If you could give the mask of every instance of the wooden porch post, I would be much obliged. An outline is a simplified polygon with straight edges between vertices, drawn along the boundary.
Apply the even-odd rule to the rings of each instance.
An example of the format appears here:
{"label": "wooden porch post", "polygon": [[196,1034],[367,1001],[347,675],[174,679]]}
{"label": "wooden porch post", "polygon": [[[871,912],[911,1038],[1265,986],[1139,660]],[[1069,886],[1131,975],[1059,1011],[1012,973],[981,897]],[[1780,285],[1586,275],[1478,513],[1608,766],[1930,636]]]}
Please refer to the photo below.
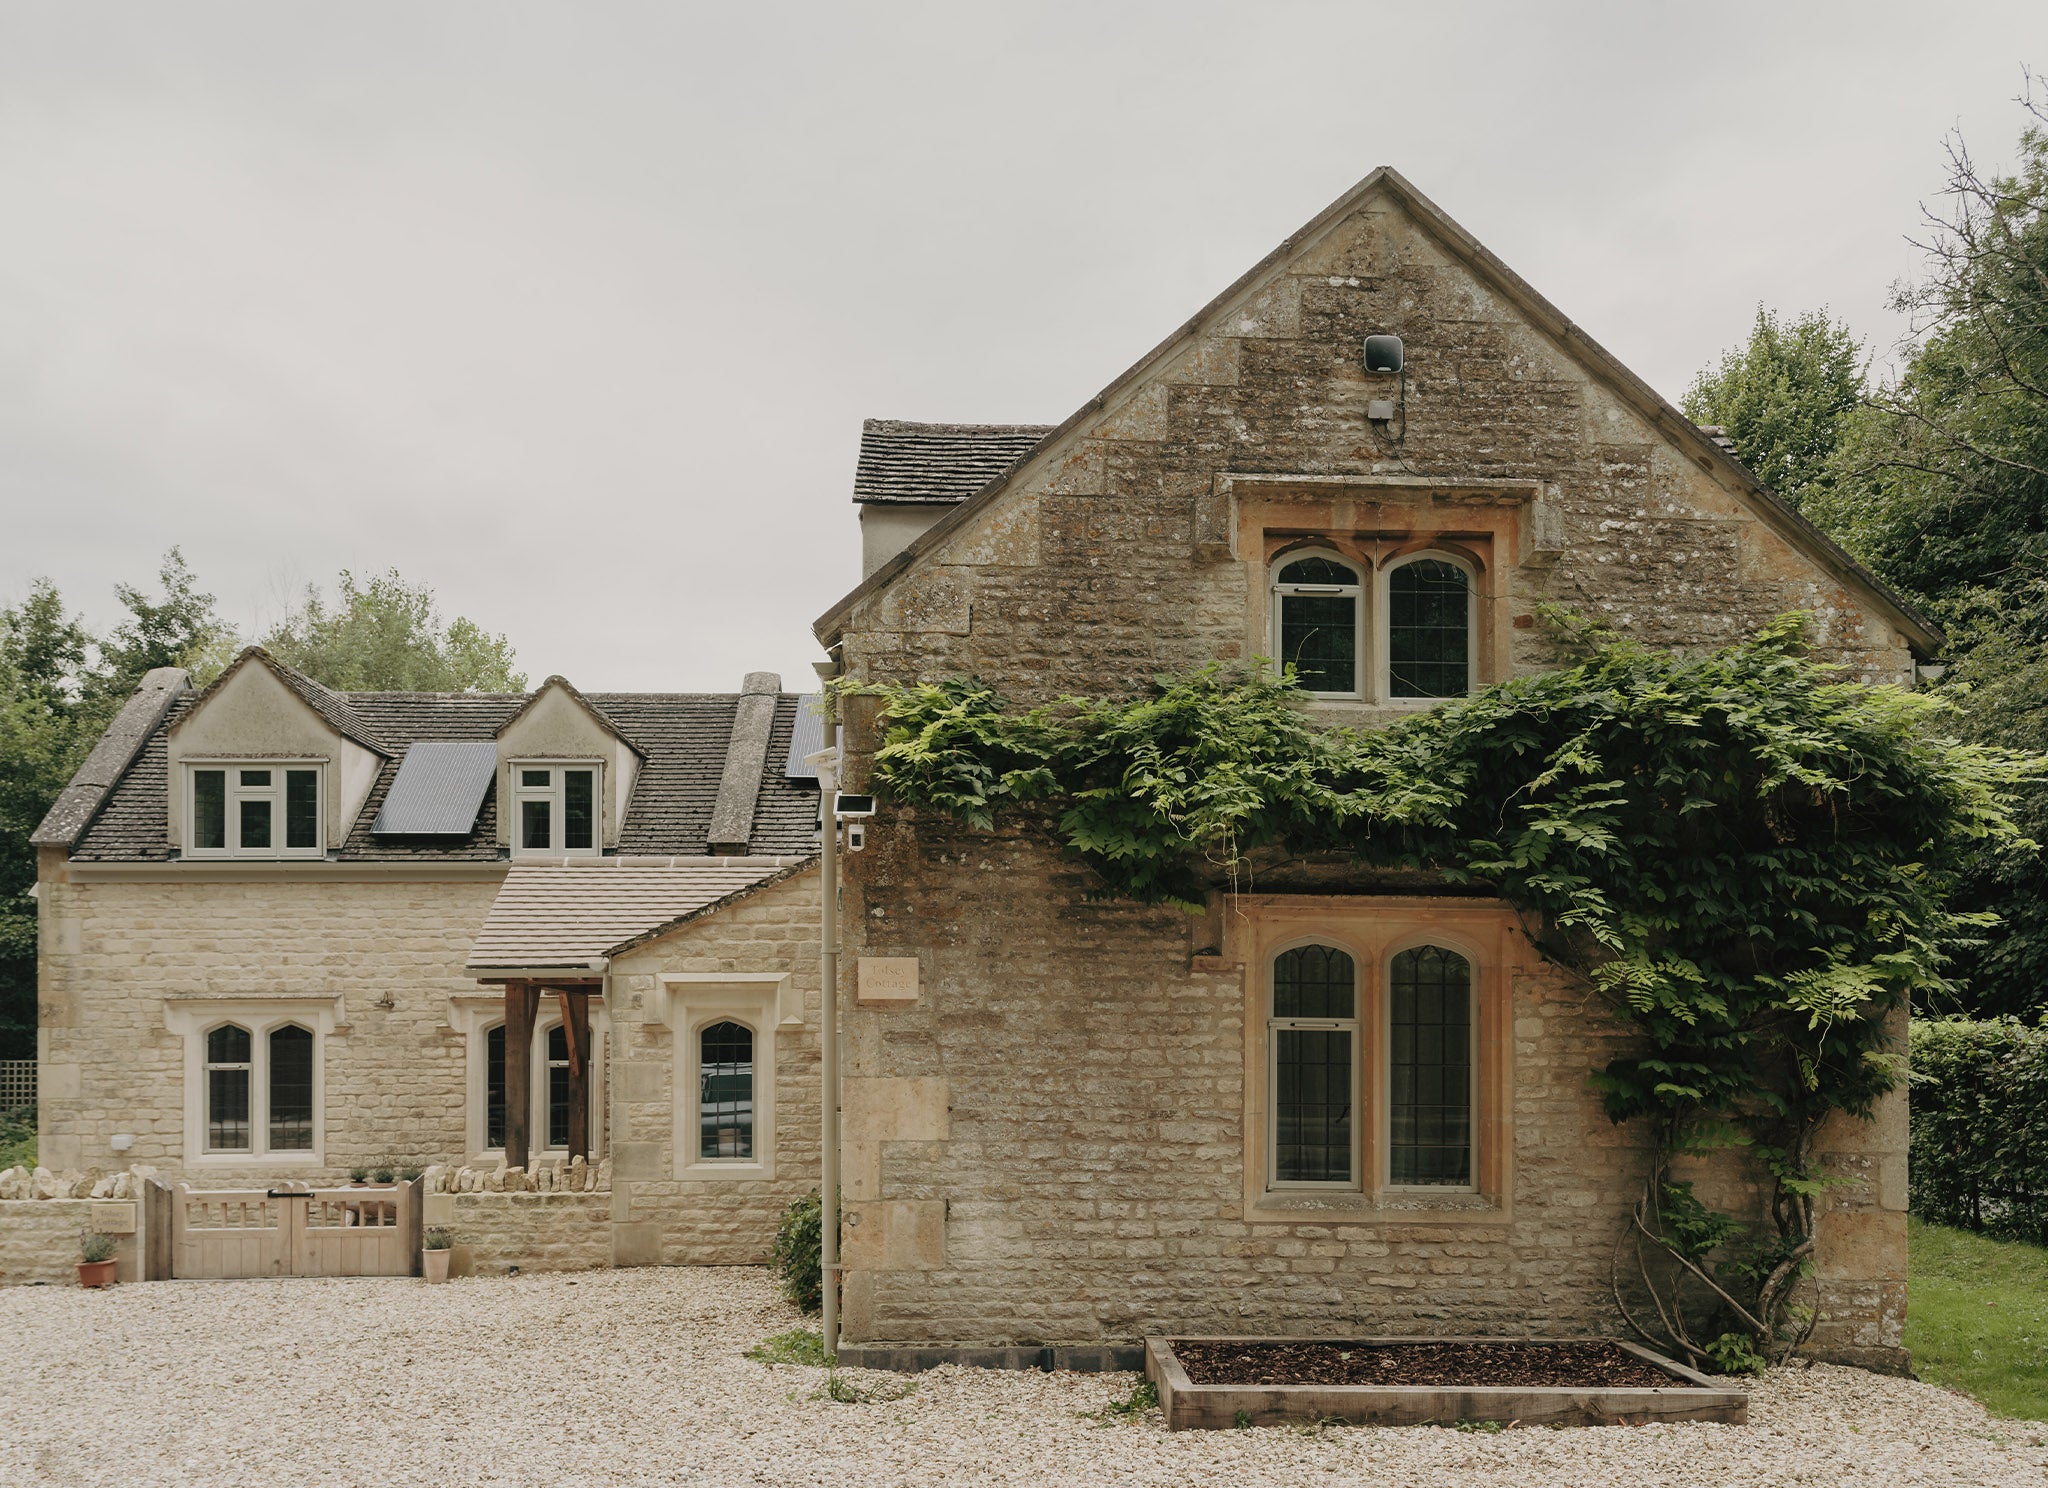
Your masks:
{"label": "wooden porch post", "polygon": [[529,1159],[529,1125],[531,1105],[531,1041],[538,1005],[538,992],[530,982],[507,982],[505,989],[505,1160],[509,1167],[525,1168]]}
{"label": "wooden porch post", "polygon": [[589,1122],[591,1075],[590,1023],[588,1013],[588,991],[581,989],[562,989],[563,1019],[569,1064],[568,1152],[570,1157],[590,1155]]}

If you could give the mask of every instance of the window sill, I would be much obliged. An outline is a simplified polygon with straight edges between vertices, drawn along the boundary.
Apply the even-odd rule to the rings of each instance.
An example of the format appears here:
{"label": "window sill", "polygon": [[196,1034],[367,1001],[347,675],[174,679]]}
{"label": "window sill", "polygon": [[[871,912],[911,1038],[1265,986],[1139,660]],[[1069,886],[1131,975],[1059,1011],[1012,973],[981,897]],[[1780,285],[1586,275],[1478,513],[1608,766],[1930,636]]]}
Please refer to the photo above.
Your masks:
{"label": "window sill", "polygon": [[1485,1194],[1466,1192],[1433,1194],[1410,1189],[1370,1193],[1289,1189],[1269,1191],[1259,1196],[1246,1208],[1246,1222],[1295,1224],[1333,1222],[1385,1224],[1499,1224],[1513,1218],[1510,1204]]}
{"label": "window sill", "polygon": [[677,1179],[687,1181],[736,1182],[754,1182],[771,1180],[773,1176],[772,1165],[757,1161],[700,1161],[686,1164],[678,1170]]}
{"label": "window sill", "polygon": [[320,1152],[301,1151],[284,1152],[205,1152],[191,1160],[191,1166],[196,1169],[215,1167],[230,1169],[243,1169],[255,1167],[296,1168],[317,1168],[326,1166]]}

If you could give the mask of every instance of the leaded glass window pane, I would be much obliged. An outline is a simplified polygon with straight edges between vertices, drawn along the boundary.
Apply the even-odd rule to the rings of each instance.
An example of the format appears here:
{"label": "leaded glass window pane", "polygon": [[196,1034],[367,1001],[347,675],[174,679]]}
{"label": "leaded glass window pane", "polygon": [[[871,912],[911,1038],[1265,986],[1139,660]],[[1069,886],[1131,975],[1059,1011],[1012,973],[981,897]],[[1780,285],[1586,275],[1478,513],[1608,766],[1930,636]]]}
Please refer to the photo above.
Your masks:
{"label": "leaded glass window pane", "polygon": [[1360,583],[1357,574],[1337,561],[1323,557],[1309,557],[1286,564],[1280,572],[1279,581],[1284,584],[1300,584],[1356,586]]}
{"label": "leaded glass window pane", "polygon": [[249,1151],[251,1144],[251,1041],[248,1031],[233,1024],[211,1030],[207,1037],[206,1103],[208,1151]]}
{"label": "leaded glass window pane", "polygon": [[1439,947],[1425,946],[1402,952],[1391,963],[1389,982],[1389,1053],[1390,1179],[1394,1184],[1467,1186],[1472,1182],[1471,967],[1463,957]]}
{"label": "leaded glass window pane", "polygon": [[520,803],[521,837],[522,846],[528,849],[548,849],[551,845],[551,815],[552,803],[547,800],[527,800]]}
{"label": "leaded glass window pane", "polygon": [[239,846],[243,848],[269,848],[272,841],[272,802],[268,799],[245,799],[238,801]]}
{"label": "leaded glass window pane", "polygon": [[564,772],[564,821],[563,846],[565,851],[587,851],[593,846],[595,814],[594,805],[594,772],[590,770],[569,770]]}
{"label": "leaded glass window pane", "polygon": [[506,1029],[501,1023],[486,1032],[486,1065],[485,1078],[486,1096],[485,1147],[490,1148],[503,1148],[505,1144],[506,1110],[506,1075],[505,1071]]}
{"label": "leaded glass window pane", "polygon": [[1451,563],[1424,559],[1394,569],[1388,579],[1388,671],[1390,696],[1404,698],[1439,698],[1465,695],[1470,689],[1470,584],[1464,571]]}
{"label": "leaded glass window pane", "polygon": [[288,770],[286,774],[286,846],[295,849],[310,849],[318,846],[318,772],[311,770]]}
{"label": "leaded glass window pane", "polygon": [[1349,1019],[1355,1015],[1356,970],[1351,956],[1339,948],[1322,945],[1307,945],[1288,950],[1276,958],[1274,969],[1274,1017],[1281,1018]]}
{"label": "leaded glass window pane", "polygon": [[1273,1061],[1274,1181],[1285,1183],[1349,1183],[1353,1177],[1353,1104],[1357,1030],[1355,964],[1349,954],[1335,947],[1311,944],[1286,951],[1275,959],[1273,975]]}
{"label": "leaded glass window pane", "polygon": [[1357,692],[1357,595],[1311,595],[1283,594],[1280,598],[1281,661],[1294,666],[1299,685],[1310,692]]}
{"label": "leaded glass window pane", "polygon": [[1277,1030],[1276,1177],[1281,1182],[1345,1182],[1351,1178],[1351,1147],[1352,1031],[1343,1029],[1329,1030],[1283,1028]]}
{"label": "leaded glass window pane", "polygon": [[701,1159],[743,1159],[753,1157],[754,1097],[753,1032],[742,1025],[727,1021],[711,1024],[700,1033],[700,1132],[699,1155]]}
{"label": "leaded glass window pane", "polygon": [[222,770],[198,770],[193,773],[195,849],[225,850],[227,843],[226,772]]}
{"label": "leaded glass window pane", "polygon": [[549,1147],[564,1147],[568,1146],[571,1100],[567,1037],[564,1026],[557,1024],[549,1030],[546,1039],[548,1084],[547,1139]]}
{"label": "leaded glass window pane", "polygon": [[276,1029],[269,1035],[268,1108],[269,1148],[279,1151],[311,1150],[313,1143],[313,1074],[314,1036],[309,1030],[294,1025]]}

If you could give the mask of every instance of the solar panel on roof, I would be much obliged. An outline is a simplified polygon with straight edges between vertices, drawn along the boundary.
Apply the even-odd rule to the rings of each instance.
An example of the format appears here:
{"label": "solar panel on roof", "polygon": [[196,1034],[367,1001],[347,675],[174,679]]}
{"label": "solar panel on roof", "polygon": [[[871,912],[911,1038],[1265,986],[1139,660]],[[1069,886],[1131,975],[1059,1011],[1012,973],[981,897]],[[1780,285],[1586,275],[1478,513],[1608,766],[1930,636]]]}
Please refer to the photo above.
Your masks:
{"label": "solar panel on roof", "polygon": [[796,716],[785,766],[785,779],[817,780],[816,769],[805,762],[807,756],[823,748],[823,717],[819,710],[823,700],[822,695],[799,696]]}
{"label": "solar panel on roof", "polygon": [[495,774],[499,750],[495,741],[417,742],[409,746],[383,805],[371,829],[373,834],[423,836],[467,835],[472,831],[484,796]]}

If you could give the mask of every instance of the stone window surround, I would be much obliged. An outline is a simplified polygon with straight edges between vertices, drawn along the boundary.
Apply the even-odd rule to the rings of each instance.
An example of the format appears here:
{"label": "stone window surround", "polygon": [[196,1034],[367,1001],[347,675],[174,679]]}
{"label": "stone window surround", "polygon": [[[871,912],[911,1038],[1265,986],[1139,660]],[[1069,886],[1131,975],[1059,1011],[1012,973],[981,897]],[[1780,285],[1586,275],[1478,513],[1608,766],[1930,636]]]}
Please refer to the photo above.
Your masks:
{"label": "stone window surround", "polygon": [[[604,760],[596,757],[566,757],[522,756],[508,760],[509,804],[506,814],[513,858],[556,859],[567,857],[601,857],[605,841]],[[525,787],[520,784],[521,769],[589,769],[592,773],[593,836],[590,848],[570,850],[561,845],[565,830],[565,788],[558,778],[549,788]],[[520,802],[526,799],[549,799],[553,804],[550,815],[552,847],[530,850],[521,844]]]}
{"label": "stone window surround", "polygon": [[[777,1031],[802,1024],[793,975],[785,973],[660,973],[652,1019],[672,1029],[673,1082],[672,1169],[678,1179],[724,1182],[771,1182],[775,1175],[775,1096]],[[754,1034],[753,1158],[704,1160],[697,1156],[700,1131],[697,1097],[702,1030],[724,1020],[745,1026]]]}
{"label": "stone window surround", "polygon": [[[339,1022],[340,997],[193,996],[167,999],[164,1011],[165,1028],[185,1042],[183,1162],[187,1168],[325,1166],[324,1066],[327,1041]],[[252,1039],[251,1104],[252,1145],[249,1151],[215,1152],[206,1149],[206,1034],[229,1022],[249,1030]],[[260,1144],[267,1141],[269,1033],[288,1023],[304,1027],[314,1033],[312,1148],[272,1151]]]}
{"label": "stone window surround", "polygon": [[[1530,955],[1513,910],[1493,900],[1267,894],[1240,896],[1230,911],[1228,958],[1242,967],[1244,1048],[1243,1213],[1248,1222],[1311,1223],[1345,1221],[1498,1223],[1511,1213],[1512,1087],[1511,991],[1514,969]],[[1363,1155],[1360,1183],[1346,1188],[1271,1185],[1269,1128],[1271,967],[1279,952],[1304,943],[1330,944],[1352,955],[1359,976],[1361,1052],[1355,1064],[1363,1089],[1354,1139]],[[1397,1187],[1388,1182],[1387,969],[1395,954],[1421,944],[1439,944],[1464,956],[1472,966],[1474,999],[1474,1183],[1470,1188]]]}
{"label": "stone window surround", "polygon": [[1363,575],[1358,622],[1360,692],[1312,694],[1318,701],[1339,704],[1366,704],[1403,711],[1421,711],[1435,706],[1444,699],[1393,697],[1390,684],[1389,581],[1392,572],[1413,562],[1431,559],[1448,563],[1465,573],[1470,585],[1467,612],[1468,687],[1473,691],[1494,679],[1480,613],[1494,597],[1494,566],[1486,560],[1493,540],[1484,533],[1453,541],[1438,534],[1366,535],[1310,534],[1270,531],[1264,534],[1269,597],[1265,634],[1255,650],[1261,655],[1278,658],[1280,647],[1280,600],[1278,574],[1287,563],[1322,553]]}
{"label": "stone window surround", "polygon": [[[504,1022],[503,994],[460,994],[449,998],[449,1026],[465,1039],[465,1146],[469,1166],[489,1166],[504,1160],[504,1148],[486,1146],[488,1085],[487,1081],[488,1031]],[[562,1023],[558,998],[543,989],[529,1054],[530,1134],[537,1139],[531,1143],[529,1162],[569,1160],[567,1149],[545,1145],[547,1105],[547,1033]],[[589,1002],[591,1078],[588,1083],[591,1109],[588,1127],[591,1143],[590,1162],[598,1161],[605,1149],[606,1076],[608,1069],[609,1019],[602,994],[592,991]]]}
{"label": "stone window surround", "polygon": [[[254,862],[320,860],[326,856],[330,759],[324,756],[194,756],[183,760],[183,816],[179,857],[188,861],[231,861]],[[285,787],[281,779],[272,791],[279,806],[273,814],[273,846],[261,849],[239,848],[235,801],[243,792],[231,779],[226,786],[227,814],[224,837],[227,845],[219,849],[196,848],[198,837],[196,827],[197,793],[193,777],[202,770],[222,770],[231,773],[243,769],[314,770],[317,785],[315,845],[309,848],[290,848],[282,845],[286,834]]]}

